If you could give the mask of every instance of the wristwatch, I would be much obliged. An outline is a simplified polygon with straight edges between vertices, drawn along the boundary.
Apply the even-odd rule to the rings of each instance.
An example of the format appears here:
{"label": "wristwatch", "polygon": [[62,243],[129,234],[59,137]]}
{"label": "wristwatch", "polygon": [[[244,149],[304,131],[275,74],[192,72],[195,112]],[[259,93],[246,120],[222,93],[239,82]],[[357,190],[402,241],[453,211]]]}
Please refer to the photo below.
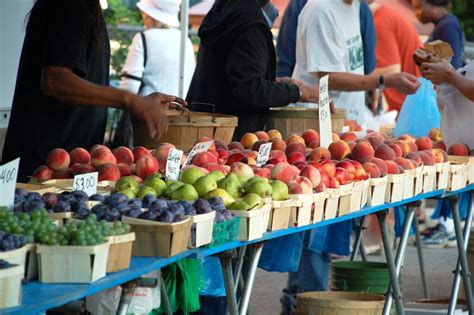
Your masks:
{"label": "wristwatch", "polygon": [[384,75],[381,75],[379,76],[378,89],[382,91],[386,88]]}

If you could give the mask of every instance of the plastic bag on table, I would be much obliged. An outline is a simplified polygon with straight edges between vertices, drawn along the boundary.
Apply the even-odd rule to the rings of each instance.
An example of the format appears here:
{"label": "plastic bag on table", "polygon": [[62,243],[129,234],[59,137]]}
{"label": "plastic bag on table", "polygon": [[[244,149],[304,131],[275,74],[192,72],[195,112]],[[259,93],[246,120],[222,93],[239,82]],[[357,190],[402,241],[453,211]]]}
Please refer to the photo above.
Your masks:
{"label": "plastic bag on table", "polygon": [[[139,314],[148,314],[154,309],[160,306],[161,303],[160,286],[159,284],[154,288],[137,287],[134,292],[129,306],[128,313]],[[152,278],[158,279],[158,283],[160,283],[160,279],[161,275],[160,270],[151,272],[143,277]]]}
{"label": "plastic bag on table", "polygon": [[269,240],[263,248],[259,262],[258,267],[267,271],[284,272],[296,272],[298,269],[303,247],[304,231],[299,233],[296,233]]}
{"label": "plastic bag on table", "polygon": [[374,117],[373,113],[365,106],[360,115],[361,117],[361,122],[362,122],[361,126],[363,130],[380,130],[381,125],[395,125],[398,112],[396,111],[390,111]]}
{"label": "plastic bag on table", "polygon": [[116,314],[117,312],[120,301],[122,289],[119,285],[115,287],[111,288],[90,296],[86,297],[86,308],[91,314],[96,315],[103,315]]}
{"label": "plastic bag on table", "polygon": [[440,127],[441,116],[438,108],[437,99],[437,95],[432,82],[421,77],[418,81],[422,84],[415,94],[407,96],[403,105],[393,134],[398,137],[404,134],[410,134],[411,136],[418,137],[427,136],[431,129]]}

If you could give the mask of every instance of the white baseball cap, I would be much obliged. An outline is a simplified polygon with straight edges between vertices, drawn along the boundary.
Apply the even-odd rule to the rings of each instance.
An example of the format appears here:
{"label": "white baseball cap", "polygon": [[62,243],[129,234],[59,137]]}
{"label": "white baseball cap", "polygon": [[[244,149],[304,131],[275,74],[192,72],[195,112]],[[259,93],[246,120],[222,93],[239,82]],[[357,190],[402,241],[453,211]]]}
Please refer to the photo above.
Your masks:
{"label": "white baseball cap", "polygon": [[136,4],[139,9],[154,19],[159,21],[172,27],[179,27],[180,23],[178,19],[178,15],[180,8],[181,0],[142,0]]}

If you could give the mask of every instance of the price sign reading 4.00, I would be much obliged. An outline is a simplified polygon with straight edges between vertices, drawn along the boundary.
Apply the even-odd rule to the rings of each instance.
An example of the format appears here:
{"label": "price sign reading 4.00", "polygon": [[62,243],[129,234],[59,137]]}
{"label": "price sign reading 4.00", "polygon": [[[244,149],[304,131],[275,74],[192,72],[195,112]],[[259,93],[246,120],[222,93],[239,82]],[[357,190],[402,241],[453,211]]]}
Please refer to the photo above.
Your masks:
{"label": "price sign reading 4.00", "polygon": [[94,173],[90,173],[78,175],[74,176],[73,185],[73,187],[72,187],[74,191],[82,191],[86,193],[90,196],[97,193],[98,173],[99,172],[92,172]]}
{"label": "price sign reading 4.00", "polygon": [[175,180],[176,182],[179,178],[179,176],[181,161],[183,155],[183,151],[175,149],[170,149],[167,159],[166,166],[166,179],[171,180]]}
{"label": "price sign reading 4.00", "polygon": [[259,149],[257,158],[256,163],[258,167],[265,165],[269,158],[272,146],[272,145],[271,141],[270,143],[266,143],[261,145]]}
{"label": "price sign reading 4.00", "polygon": [[18,158],[0,167],[0,206],[13,207],[14,203],[14,197],[20,159]]}

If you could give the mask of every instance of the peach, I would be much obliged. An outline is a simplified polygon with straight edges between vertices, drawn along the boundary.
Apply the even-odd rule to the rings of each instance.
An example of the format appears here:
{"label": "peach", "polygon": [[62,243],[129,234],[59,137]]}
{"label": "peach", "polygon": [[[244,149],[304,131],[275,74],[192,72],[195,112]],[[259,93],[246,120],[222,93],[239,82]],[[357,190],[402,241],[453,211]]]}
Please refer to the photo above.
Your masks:
{"label": "peach", "polygon": [[288,157],[291,153],[298,152],[304,154],[305,152],[306,147],[305,145],[298,142],[294,142],[287,145],[285,152]]}
{"label": "peach", "polygon": [[[200,137],[195,143],[195,145],[198,143],[213,141],[214,139],[210,137],[206,136],[202,136],[204,137]],[[209,148],[208,150],[214,150],[214,152],[217,148],[215,144],[216,143],[212,143]]]}
{"label": "peach", "polygon": [[314,192],[319,193],[326,191],[327,187],[322,181],[315,189],[314,187]]}
{"label": "peach", "polygon": [[295,177],[298,176],[299,176],[301,170],[295,165],[291,165],[290,163],[290,167]]}
{"label": "peach", "polygon": [[70,157],[70,165],[73,165],[77,163],[82,164],[90,164],[91,162],[91,157],[89,152],[83,148],[79,147],[74,149],[69,153]]}
{"label": "peach", "polygon": [[356,181],[360,181],[368,179],[368,175],[362,164],[356,161],[351,160],[349,161],[355,168],[355,173],[354,180]]}
{"label": "peach", "polygon": [[400,166],[405,170],[414,169],[415,167],[415,163],[410,160],[402,157],[398,157],[395,159],[395,163],[396,163]]}
{"label": "peach", "polygon": [[282,181],[286,183],[288,183],[294,179],[295,178],[295,174],[289,163],[285,162],[282,162],[277,164],[271,169],[270,176],[273,179],[277,179]]}
{"label": "peach", "polygon": [[271,138],[272,146],[272,150],[276,150],[285,151],[287,147],[287,145],[285,141],[281,139],[277,138],[273,138],[272,140]]}
{"label": "peach", "polygon": [[111,149],[105,148],[101,147],[97,148],[91,152],[91,161],[92,165],[96,168],[104,164],[116,164],[116,161],[117,162],[115,157],[110,150]]}
{"label": "peach", "polygon": [[393,143],[396,145],[400,148],[402,152],[402,156],[405,157],[409,154],[411,150],[410,149],[410,145],[406,142],[398,140]]}
{"label": "peach", "polygon": [[92,154],[93,151],[98,148],[108,149],[111,150],[106,146],[101,144],[97,144],[95,145],[88,151]]}
{"label": "peach", "polygon": [[398,138],[399,140],[403,140],[411,142],[415,142],[416,139],[413,137],[407,134],[405,134],[403,135]]}
{"label": "peach", "polygon": [[135,164],[140,158],[144,156],[151,155],[150,151],[146,148],[142,146],[136,146],[132,151],[132,152],[134,159]]}
{"label": "peach", "polygon": [[339,188],[340,186],[339,181],[334,177],[329,177],[329,181],[328,179],[329,184],[328,184],[327,188],[336,189],[334,188]]}
{"label": "peach", "polygon": [[370,142],[361,141],[363,142],[356,143],[351,153],[351,158],[363,164],[363,163],[370,162],[374,157],[375,152]]}
{"label": "peach", "polygon": [[[348,179],[351,181],[353,181],[355,177],[356,171],[356,169],[354,165],[348,160],[344,160],[336,164],[336,174],[337,172],[337,168],[342,168],[346,170],[348,175]],[[337,178],[337,175],[336,176]]]}
{"label": "peach", "polygon": [[41,166],[40,166],[33,172],[32,177],[41,182],[44,181],[52,179],[53,174],[53,170],[48,167],[49,166],[43,165]]}
{"label": "peach", "polygon": [[306,165],[302,170],[301,169],[300,176],[303,176],[309,179],[311,183],[313,188],[315,188],[320,184],[321,180],[321,175],[319,171],[314,167],[310,165]]}
{"label": "peach", "polygon": [[84,174],[94,172],[96,171],[94,167],[92,165],[88,164],[75,163],[69,168],[73,171],[74,175]]}
{"label": "peach", "polygon": [[432,149],[433,145],[433,141],[430,138],[426,137],[421,137],[417,139],[416,138],[415,144],[417,145],[418,151],[429,150],[427,149]]}
{"label": "peach", "polygon": [[328,149],[327,149],[323,147],[319,147],[314,149],[308,154],[307,159],[309,161],[315,161],[317,162],[323,159],[327,159],[327,160],[331,159],[331,154]]}
{"label": "peach", "polygon": [[166,163],[169,153],[170,150],[175,148],[176,147],[172,144],[168,143],[161,143],[152,153],[152,155],[156,158],[160,165],[163,169],[164,170],[166,166]]}
{"label": "peach", "polygon": [[436,149],[432,149],[432,153],[434,157],[434,162],[437,163],[443,163],[448,161],[448,156],[446,152],[444,150],[435,148]]}
{"label": "peach", "polygon": [[69,153],[65,150],[61,148],[57,148],[51,151],[50,151],[47,157],[47,163],[48,167],[52,169],[53,171],[57,171],[63,169],[68,168],[70,164],[70,158]]}
{"label": "peach", "polygon": [[150,175],[158,172],[160,165],[158,161],[155,157],[151,156],[145,156],[141,158],[136,162],[136,174],[143,179]]}
{"label": "peach", "polygon": [[335,177],[341,186],[349,183],[351,182],[349,173],[348,172],[346,169],[339,167],[337,167],[336,170]]}
{"label": "peach", "polygon": [[223,165],[224,164],[225,164],[229,156],[229,151],[225,149],[221,149],[219,148],[217,149],[218,157],[218,163]]}
{"label": "peach", "polygon": [[343,140],[339,140],[330,144],[328,150],[330,151],[331,155],[332,158],[338,160],[342,160],[350,154],[350,148],[348,144],[344,141]]}
{"label": "peach", "polygon": [[335,142],[341,140],[338,134],[334,132],[332,134],[332,141]]}
{"label": "peach", "polygon": [[256,132],[255,133],[256,137],[257,135],[258,140],[267,142],[268,140],[269,142],[270,138],[268,134],[264,131],[258,131]]}
{"label": "peach", "polygon": [[308,164],[306,162],[300,161],[298,161],[293,164],[292,165],[296,167],[296,169],[297,167],[299,171],[303,170]]}
{"label": "peach", "polygon": [[267,169],[272,170],[277,163],[275,164],[267,164],[262,167]]}
{"label": "peach", "polygon": [[217,151],[218,150],[221,149],[225,150],[229,150],[227,143],[222,140],[218,139],[216,139],[215,141],[214,139],[214,143]]}
{"label": "peach", "polygon": [[389,160],[395,160],[396,156],[394,150],[387,145],[385,144],[381,144],[375,151],[375,157],[379,158],[386,161]]}
{"label": "peach", "polygon": [[120,171],[116,165],[109,163],[105,163],[107,164],[102,164],[98,169],[99,174],[98,175],[98,182],[107,180],[110,181],[116,181],[120,179],[121,175]]}
{"label": "peach", "polygon": [[319,139],[318,141],[314,141],[310,142],[307,146],[308,148],[313,149],[318,148],[320,144]]}
{"label": "peach", "polygon": [[246,158],[252,159],[256,159],[258,155],[258,152],[256,151],[249,150],[245,150],[241,153],[243,153],[248,157]]}
{"label": "peach", "polygon": [[390,148],[394,151],[396,157],[401,157],[403,156],[403,152],[399,145],[398,145],[394,143],[390,143],[392,144],[388,144]]}
{"label": "peach", "polygon": [[267,141],[259,140],[253,144],[251,148],[253,151],[257,151],[258,152],[260,148],[260,146],[266,143],[267,143]]}
{"label": "peach", "polygon": [[71,179],[75,176],[74,175],[73,171],[69,168],[65,168],[63,169],[57,170],[53,172],[52,179]]}
{"label": "peach", "polygon": [[374,149],[375,151],[380,145],[384,144],[385,139],[383,137],[379,136],[375,136],[369,135],[371,136],[366,137],[366,140],[368,140]]}
{"label": "peach", "polygon": [[445,151],[447,151],[447,149],[446,145],[443,140],[440,140],[433,143],[433,148],[441,149]]}
{"label": "peach", "polygon": [[245,149],[241,143],[236,141],[231,142],[228,146],[228,149],[231,150],[237,150],[241,151]]}
{"label": "peach", "polygon": [[300,152],[293,152],[287,156],[287,159],[290,164],[294,164],[297,162],[305,162],[306,160],[304,154]]}
{"label": "peach", "polygon": [[281,161],[286,161],[287,159],[286,155],[283,151],[277,150],[272,150],[270,153],[270,158],[277,158],[283,160]]}
{"label": "peach", "polygon": [[363,164],[364,170],[369,174],[371,178],[377,178],[381,177],[381,172],[379,168],[376,164],[371,162],[368,162]]}
{"label": "peach", "polygon": [[375,164],[379,169],[381,173],[381,177],[383,177],[387,175],[388,171],[387,165],[386,161],[383,160],[378,158],[373,158],[371,162]]}
{"label": "peach", "polygon": [[281,139],[282,139],[282,135],[281,134],[278,130],[272,129],[273,130],[269,130],[267,133],[270,139],[276,139],[274,138]]}
{"label": "peach", "polygon": [[134,156],[131,150],[128,148],[124,146],[120,146],[120,147],[115,148],[112,152],[116,158],[117,162],[117,164],[121,163],[125,164],[130,165],[134,162]]}
{"label": "peach", "polygon": [[387,160],[386,162],[385,160],[387,167],[387,174],[400,174],[400,169],[398,164],[391,160]]}
{"label": "peach", "polygon": [[219,158],[219,153],[218,153],[216,148],[216,150],[212,150],[208,149],[210,150],[206,151],[212,154],[217,158]]}
{"label": "peach", "polygon": [[330,160],[321,160],[320,163],[322,166],[324,170],[327,174],[329,176],[335,176],[336,168],[336,167],[335,163]]}
{"label": "peach", "polygon": [[257,167],[253,169],[254,171],[255,176],[256,176],[269,179],[270,177],[270,169],[266,168],[259,168]]}
{"label": "peach", "polygon": [[236,175],[241,179],[246,181],[247,180],[253,177],[254,177],[254,173],[252,169],[249,165],[239,162],[235,162],[237,163],[232,164],[230,170],[230,172],[235,174]]}
{"label": "peach", "polygon": [[295,142],[300,143],[304,146],[306,146],[306,144],[304,140],[300,135],[294,134],[292,135],[290,135],[286,140],[286,144],[288,145]]}
{"label": "peach", "polygon": [[252,157],[248,157],[248,159],[247,164],[253,166],[251,165],[256,165],[256,159]]}
{"label": "peach", "polygon": [[340,138],[340,140],[342,140],[346,142],[353,142],[358,138],[356,134],[353,132],[344,132],[339,136]]}
{"label": "peach", "polygon": [[321,179],[321,183],[325,185],[327,188],[329,185],[329,177],[324,171],[320,171]]}
{"label": "peach", "polygon": [[116,165],[120,173],[120,175],[121,177],[128,176],[132,175],[132,173],[129,165],[124,163],[120,163]]}
{"label": "peach", "polygon": [[288,185],[289,193],[292,194],[310,194],[313,192],[313,188],[311,183],[309,179],[305,177],[301,176],[297,176],[294,180],[289,182]]}
{"label": "peach", "polygon": [[143,183],[143,179],[136,175],[131,175],[131,176],[137,183],[141,184]]}
{"label": "peach", "polygon": [[193,161],[192,159],[192,164],[197,166],[201,167],[206,164],[211,163],[217,163],[217,157],[213,154],[211,152],[205,151],[204,152],[200,152],[194,156]]}
{"label": "peach", "polygon": [[248,161],[248,159],[246,155],[242,153],[233,153],[228,156],[226,163],[226,165],[231,165],[234,163],[238,162],[247,163]]}
{"label": "peach", "polygon": [[303,132],[301,136],[304,140],[307,146],[311,143],[317,147],[319,144],[320,139],[319,135],[317,131],[313,129],[307,129],[307,130]]}
{"label": "peach", "polygon": [[429,132],[429,133],[428,137],[434,142],[442,140],[442,136],[441,131],[439,128],[432,128]]}
{"label": "peach", "polygon": [[424,166],[430,166],[434,164],[434,158],[431,154],[426,151],[422,151],[417,153],[419,154],[419,155]]}
{"label": "peach", "polygon": [[420,156],[418,152],[410,152],[406,157],[406,158],[411,160],[415,162],[415,166],[418,167],[422,164],[422,161]]}
{"label": "peach", "polygon": [[458,143],[456,144],[454,144],[449,147],[448,152],[449,155],[460,156],[468,156],[470,152],[469,148],[466,144],[462,144]]}
{"label": "peach", "polygon": [[352,151],[355,146],[355,144],[357,143],[353,142],[349,141],[351,142],[347,142],[351,151]]}
{"label": "peach", "polygon": [[253,144],[259,140],[257,136],[253,133],[245,133],[242,137],[240,141],[240,142],[245,149],[250,149],[253,145]]}
{"label": "peach", "polygon": [[219,163],[211,163],[203,165],[203,168],[209,172],[211,172],[215,170],[219,171],[225,174],[228,174],[230,171],[230,166],[218,164]]}

